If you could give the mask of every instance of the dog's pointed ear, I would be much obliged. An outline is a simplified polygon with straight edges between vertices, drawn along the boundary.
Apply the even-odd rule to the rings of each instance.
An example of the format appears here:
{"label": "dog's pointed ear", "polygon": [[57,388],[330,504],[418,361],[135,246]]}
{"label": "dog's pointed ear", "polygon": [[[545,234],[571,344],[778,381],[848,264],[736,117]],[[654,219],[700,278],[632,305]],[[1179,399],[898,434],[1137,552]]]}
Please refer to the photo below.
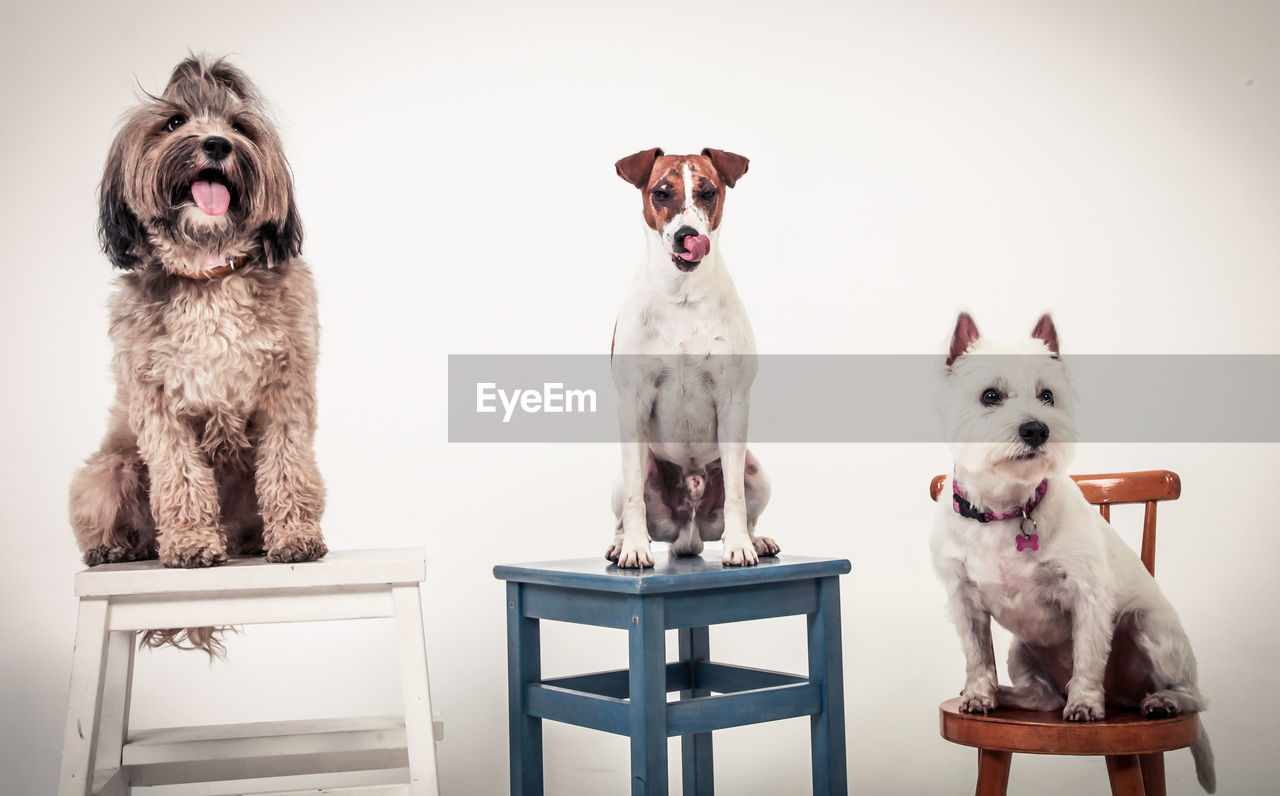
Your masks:
{"label": "dog's pointed ear", "polygon": [[143,263],[139,251],[150,247],[145,230],[137,217],[129,207],[125,197],[122,144],[123,131],[113,144],[108,156],[99,190],[99,238],[102,249],[114,266],[122,270],[132,270]]}
{"label": "dog's pointed ear", "polygon": [[736,183],[748,170],[749,162],[748,158],[726,151],[708,148],[703,148],[701,155],[709,158],[724,181],[727,187],[733,188]]}
{"label": "dog's pointed ear", "polygon": [[648,149],[618,160],[615,164],[616,173],[623,179],[638,188],[642,190],[646,187],[656,159],[664,154],[663,150],[659,148]]}
{"label": "dog's pointed ear", "polygon": [[287,208],[284,218],[278,221],[273,220],[263,224],[260,229],[261,240],[268,267],[276,267],[300,255],[303,241],[303,229],[290,186]]}
{"label": "dog's pointed ear", "polygon": [[949,354],[945,364],[949,367],[954,363],[956,359],[965,353],[979,337],[979,333],[973,318],[966,312],[961,312],[958,317],[949,348]]}
{"label": "dog's pointed ear", "polygon": [[1054,358],[1059,358],[1059,343],[1056,328],[1049,314],[1043,314],[1032,331],[1032,337],[1041,340],[1049,349]]}

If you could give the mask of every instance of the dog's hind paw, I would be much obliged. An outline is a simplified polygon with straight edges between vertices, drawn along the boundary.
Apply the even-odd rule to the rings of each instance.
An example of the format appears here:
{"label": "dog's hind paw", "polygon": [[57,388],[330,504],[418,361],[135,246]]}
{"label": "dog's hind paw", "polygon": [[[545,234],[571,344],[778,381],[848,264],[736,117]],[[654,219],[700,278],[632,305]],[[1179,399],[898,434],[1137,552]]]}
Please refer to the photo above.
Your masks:
{"label": "dog's hind paw", "polygon": [[154,548],[137,549],[129,546],[115,546],[101,545],[86,551],[83,555],[83,561],[87,566],[92,567],[107,563],[115,563],[142,560],[155,557]]}
{"label": "dog's hind paw", "polygon": [[773,556],[780,552],[780,546],[772,539],[768,537],[758,536],[753,539],[754,550],[760,557]]}
{"label": "dog's hind paw", "polygon": [[1033,684],[1020,687],[998,686],[997,691],[997,700],[999,705],[1010,708],[1035,711],[1061,711],[1065,705],[1065,699],[1052,687],[1038,681]]}
{"label": "dog's hind paw", "polygon": [[1097,721],[1105,718],[1105,710],[1101,702],[1071,701],[1067,705],[1063,712],[1063,719],[1069,721]]}
{"label": "dog's hind paw", "polygon": [[1153,692],[1145,697],[1140,704],[1140,709],[1145,718],[1152,719],[1170,718],[1181,713],[1179,701],[1171,696],[1168,692]]}
{"label": "dog's hind paw", "polygon": [[997,707],[995,695],[975,692],[966,691],[961,693],[961,700],[959,706],[960,712],[973,714],[978,713],[986,715]]}

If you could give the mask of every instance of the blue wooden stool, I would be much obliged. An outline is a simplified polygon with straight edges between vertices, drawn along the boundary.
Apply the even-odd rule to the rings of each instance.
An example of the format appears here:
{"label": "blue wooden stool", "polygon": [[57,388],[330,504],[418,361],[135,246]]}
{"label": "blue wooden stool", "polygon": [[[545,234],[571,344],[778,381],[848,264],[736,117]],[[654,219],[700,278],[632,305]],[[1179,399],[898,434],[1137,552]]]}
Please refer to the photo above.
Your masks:
{"label": "blue wooden stool", "polygon": [[[638,796],[664,796],[667,792],[667,737],[682,735],[684,795],[711,796],[713,789],[711,731],[723,728],[807,715],[811,717],[813,794],[847,794],[839,589],[838,576],[850,572],[849,560],[784,555],[762,559],[756,567],[728,568],[712,557],[658,557],[655,568],[628,571],[597,558],[494,567],[495,577],[507,581],[511,792],[513,796],[539,796],[543,793],[542,718],[631,737],[632,793]],[[800,676],[709,661],[708,625],[799,614],[808,615],[808,676]],[[624,629],[629,631],[629,669],[542,680],[541,675],[539,622],[545,619]],[[679,662],[666,663],[664,630],[679,630]],[[668,691],[681,691],[680,701],[667,703]]]}

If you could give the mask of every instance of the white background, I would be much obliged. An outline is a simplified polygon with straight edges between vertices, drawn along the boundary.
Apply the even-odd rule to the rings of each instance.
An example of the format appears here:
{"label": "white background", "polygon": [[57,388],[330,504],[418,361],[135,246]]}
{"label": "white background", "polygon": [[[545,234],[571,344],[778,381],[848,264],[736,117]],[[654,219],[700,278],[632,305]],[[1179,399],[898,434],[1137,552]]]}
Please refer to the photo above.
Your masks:
{"label": "white background", "polygon": [[[325,528],[331,547],[424,546],[429,554],[425,617],[434,697],[448,727],[438,755],[446,794],[503,794],[507,779],[504,598],[493,564],[602,554],[612,530],[607,498],[618,460],[614,445],[448,445],[444,396],[447,353],[601,353],[643,246],[638,192],[612,173],[615,159],[655,145],[677,154],[713,145],[751,157],[751,171],[729,195],[721,242],[764,353],[925,353],[940,351],[958,308],[971,308],[985,332],[1023,335],[1043,310],[1055,313],[1066,353],[1280,353],[1280,5],[1255,2],[431,3],[7,3],[0,41],[0,339],[4,441],[0,474],[0,792],[25,795],[53,792],[74,627],[73,573],[81,567],[65,514],[67,481],[102,436],[110,395],[105,303],[113,277],[95,239],[95,190],[116,122],[141,89],[158,91],[187,49],[231,54],[272,101],[294,169],[323,321],[318,457],[330,491]],[[928,479],[950,466],[941,445],[758,445],[775,490],[761,528],[791,552],[849,557],[854,572],[842,581],[850,790],[870,794],[971,793],[976,755],[937,738],[936,704],[961,687],[962,659],[927,557]],[[1082,445],[1075,472],[1170,468],[1184,476],[1183,499],[1161,511],[1159,573],[1198,651],[1223,794],[1273,793],[1278,699],[1276,445]],[[376,622],[252,629],[232,639],[226,663],[168,651],[139,655],[136,726],[396,712],[399,699],[390,625]],[[716,734],[716,785],[725,794],[808,793],[808,721],[794,720]],[[627,793],[626,740],[549,723],[545,739],[548,794]],[[719,660],[803,671],[802,620],[716,628],[711,643]],[[544,631],[544,673],[554,675],[626,665],[622,634],[557,626]],[[1042,794],[1106,793],[1101,760],[1016,758],[1011,791]],[[1197,793],[1188,754],[1168,756],[1170,793]],[[1232,412],[1231,385],[1222,385],[1221,404],[1205,410]],[[892,403],[894,384],[865,384]]]}

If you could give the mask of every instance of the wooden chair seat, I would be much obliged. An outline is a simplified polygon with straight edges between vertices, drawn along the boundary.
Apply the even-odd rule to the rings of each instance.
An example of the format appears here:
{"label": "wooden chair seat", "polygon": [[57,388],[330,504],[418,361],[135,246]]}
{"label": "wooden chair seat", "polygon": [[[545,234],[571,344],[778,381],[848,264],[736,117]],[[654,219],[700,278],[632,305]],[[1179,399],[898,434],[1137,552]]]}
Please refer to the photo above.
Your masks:
{"label": "wooden chair seat", "polygon": [[943,702],[940,708],[940,728],[943,738],[954,743],[984,749],[1021,753],[1075,755],[1136,755],[1170,751],[1191,746],[1198,740],[1200,733],[1198,714],[1190,713],[1163,719],[1147,719],[1135,711],[1124,711],[1109,707],[1107,719],[1088,723],[1072,722],[1063,719],[1061,711],[1033,711],[997,709],[987,716],[959,712],[959,697]]}

